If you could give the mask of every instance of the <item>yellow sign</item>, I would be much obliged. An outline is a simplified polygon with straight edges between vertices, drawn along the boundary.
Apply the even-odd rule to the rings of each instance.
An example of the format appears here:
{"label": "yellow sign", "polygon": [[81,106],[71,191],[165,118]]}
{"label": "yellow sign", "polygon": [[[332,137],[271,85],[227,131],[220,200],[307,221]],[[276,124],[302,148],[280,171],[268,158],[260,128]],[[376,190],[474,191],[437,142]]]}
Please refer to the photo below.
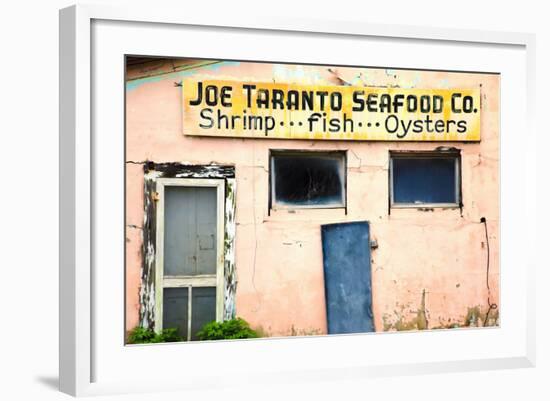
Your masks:
{"label": "yellow sign", "polygon": [[183,131],[185,135],[260,138],[333,140],[412,141],[480,141],[480,89],[417,89],[347,86],[327,86],[231,81],[207,81],[185,80],[183,84]]}

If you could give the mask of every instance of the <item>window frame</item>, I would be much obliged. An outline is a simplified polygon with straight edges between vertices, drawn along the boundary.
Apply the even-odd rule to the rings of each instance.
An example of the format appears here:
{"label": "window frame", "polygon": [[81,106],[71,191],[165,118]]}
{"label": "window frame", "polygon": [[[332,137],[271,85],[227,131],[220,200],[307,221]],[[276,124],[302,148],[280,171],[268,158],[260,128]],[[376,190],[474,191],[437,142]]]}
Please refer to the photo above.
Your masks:
{"label": "window frame", "polygon": [[[451,209],[462,208],[462,183],[461,160],[461,152],[457,149],[451,149],[447,150],[423,151],[389,151],[389,204],[392,209],[430,208]],[[393,177],[394,167],[393,163],[396,158],[407,159],[442,159],[440,158],[454,159],[455,163],[455,202],[449,203],[407,203],[395,202],[394,197],[394,175]]]}
{"label": "window frame", "polygon": [[[347,209],[347,150],[313,150],[291,149],[269,149],[269,167],[268,171],[269,185],[269,210],[284,210],[307,209]],[[342,203],[337,204],[319,205],[289,205],[276,202],[275,189],[275,184],[273,174],[275,173],[274,160],[276,156],[314,157],[331,156],[340,156],[342,160]]]}
{"label": "window frame", "polygon": [[[155,283],[155,318],[154,329],[159,334],[163,328],[163,306],[164,288],[188,288],[188,315],[187,322],[188,328],[186,341],[190,341],[191,337],[192,309],[192,287],[216,287],[216,321],[223,322],[224,304],[224,214],[225,179],[195,178],[158,178],[156,182],[157,203],[156,226],[156,244]],[[217,207],[216,214],[217,219],[216,258],[216,274],[206,274],[190,276],[186,275],[164,276],[164,225],[165,191],[166,186],[201,187],[216,187],[216,203]]]}

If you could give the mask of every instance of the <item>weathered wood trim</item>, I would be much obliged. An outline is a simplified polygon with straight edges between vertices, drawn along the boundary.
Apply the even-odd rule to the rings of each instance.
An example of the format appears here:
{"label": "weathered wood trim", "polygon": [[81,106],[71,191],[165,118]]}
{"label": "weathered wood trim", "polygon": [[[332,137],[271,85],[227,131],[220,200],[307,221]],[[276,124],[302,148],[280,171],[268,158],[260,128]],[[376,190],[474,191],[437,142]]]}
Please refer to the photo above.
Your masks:
{"label": "weathered wood trim", "polygon": [[[164,286],[163,279],[164,251],[164,183],[160,180],[156,180],[156,193],[152,194],[152,197],[156,205],[156,226],[155,247],[156,251],[155,264],[155,309],[154,316],[163,316],[163,308]],[[157,333],[161,333],[163,328],[163,319],[155,319],[154,324],[154,329]]]}
{"label": "weathered wood trim", "polygon": [[226,178],[225,205],[225,227],[224,250],[224,289],[224,320],[228,320],[234,318],[236,314],[235,307],[235,300],[237,283],[237,279],[235,261],[235,239],[236,225],[235,221],[236,203],[236,178]]}
{"label": "weathered wood trim", "polygon": [[172,162],[160,163],[156,163],[148,161],[144,163],[145,174],[149,174],[154,173],[158,174],[159,178],[231,178],[235,178],[235,170],[234,166],[228,165],[195,165]]}
{"label": "weathered wood trim", "polygon": [[139,319],[141,327],[153,329],[155,320],[155,268],[156,226],[156,208],[155,197],[157,188],[155,180],[146,176],[144,180],[144,215],[142,235],[142,260],[141,283],[139,295],[140,303]]}
{"label": "weathered wood trim", "polygon": [[[220,272],[219,281],[216,286],[222,293],[217,295],[218,320],[225,320],[235,317],[235,297],[237,284],[235,262],[235,193],[236,189],[235,170],[234,166],[226,165],[192,165],[174,162],[166,163],[155,163],[147,160],[144,164],[144,214],[142,256],[142,268],[140,292],[140,326],[158,330],[162,326],[156,323],[156,311],[160,311],[158,303],[162,303],[162,286],[170,286],[173,282],[176,286],[185,285],[179,282],[180,278],[158,278],[159,273],[155,266],[158,257],[162,257],[160,252],[158,231],[162,229],[158,222],[159,215],[162,211],[162,196],[158,197],[165,184],[172,185],[177,184],[179,178],[185,178],[194,180],[187,182],[196,185],[209,185],[205,179],[211,178],[224,179],[225,186],[218,187],[218,200],[222,206],[218,212],[220,227],[223,236],[219,236],[219,248],[221,252],[219,259]],[[195,281],[192,286],[201,286]],[[199,283],[205,280],[199,279]]]}

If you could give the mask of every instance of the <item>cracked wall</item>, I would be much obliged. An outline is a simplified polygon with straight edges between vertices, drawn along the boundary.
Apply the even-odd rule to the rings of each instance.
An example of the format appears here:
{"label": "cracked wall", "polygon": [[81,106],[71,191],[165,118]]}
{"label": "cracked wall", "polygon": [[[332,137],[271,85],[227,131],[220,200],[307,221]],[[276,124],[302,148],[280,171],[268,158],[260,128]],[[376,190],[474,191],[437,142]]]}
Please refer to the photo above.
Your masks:
{"label": "cracked wall", "polygon": [[[488,311],[486,273],[487,244],[481,217],[486,217],[490,248],[490,302],[499,305],[499,81],[498,75],[335,67],[303,66],[235,62],[210,64],[194,69],[186,67],[177,70],[159,61],[157,66],[149,65],[145,75],[137,65],[132,67],[127,85],[127,161],[179,162],[190,164],[235,164],[236,201],[234,258],[238,279],[234,312],[268,335],[287,335],[291,333],[326,333],[326,322],[320,225],[345,221],[368,220],[371,225],[371,235],[379,244],[372,252],[373,311],[376,331],[445,328],[499,324],[498,308]],[[182,134],[181,89],[173,84],[190,74],[203,78],[306,83],[314,84],[436,88],[482,87],[481,143],[363,142],[212,138],[189,137]],[[347,150],[347,209],[268,210],[269,149]],[[432,150],[442,145],[461,149],[463,209],[388,209],[388,156],[390,150]],[[127,193],[126,205],[127,215],[126,328],[134,327],[140,320],[140,283],[142,279],[141,232],[144,207],[142,166],[128,163],[126,171]]]}

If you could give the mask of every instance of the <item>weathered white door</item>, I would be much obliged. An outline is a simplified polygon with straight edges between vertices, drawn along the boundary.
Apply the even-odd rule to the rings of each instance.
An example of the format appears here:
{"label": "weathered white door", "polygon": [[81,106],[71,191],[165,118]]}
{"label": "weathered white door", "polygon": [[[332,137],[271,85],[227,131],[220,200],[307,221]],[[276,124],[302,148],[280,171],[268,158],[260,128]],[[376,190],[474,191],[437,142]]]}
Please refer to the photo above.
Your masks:
{"label": "weathered white door", "polygon": [[162,312],[162,322],[156,328],[177,328],[179,335],[188,340],[196,339],[196,333],[208,322],[220,319],[223,302],[223,290],[219,284],[223,282],[223,265],[221,256],[223,243],[222,232],[223,223],[220,221],[223,215],[223,180],[200,180],[172,179],[159,183],[162,192],[158,211],[160,223],[157,234],[159,238],[159,253],[157,257],[161,286],[156,287],[162,294],[157,293],[157,312]]}

